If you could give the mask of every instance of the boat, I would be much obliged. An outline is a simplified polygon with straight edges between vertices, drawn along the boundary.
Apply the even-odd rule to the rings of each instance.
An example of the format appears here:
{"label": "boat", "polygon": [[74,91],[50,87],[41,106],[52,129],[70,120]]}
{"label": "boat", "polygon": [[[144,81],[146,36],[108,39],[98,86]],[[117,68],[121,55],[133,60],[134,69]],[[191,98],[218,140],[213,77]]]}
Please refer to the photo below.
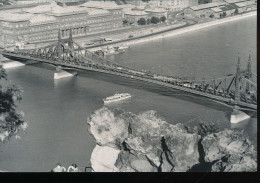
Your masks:
{"label": "boat", "polygon": [[104,99],[103,100],[105,104],[108,103],[119,101],[124,100],[132,97],[131,96],[129,93],[120,93],[122,94],[117,93],[112,96],[108,97]]}
{"label": "boat", "polygon": [[121,45],[117,47],[118,51],[124,51],[130,48],[130,46],[128,45]]}

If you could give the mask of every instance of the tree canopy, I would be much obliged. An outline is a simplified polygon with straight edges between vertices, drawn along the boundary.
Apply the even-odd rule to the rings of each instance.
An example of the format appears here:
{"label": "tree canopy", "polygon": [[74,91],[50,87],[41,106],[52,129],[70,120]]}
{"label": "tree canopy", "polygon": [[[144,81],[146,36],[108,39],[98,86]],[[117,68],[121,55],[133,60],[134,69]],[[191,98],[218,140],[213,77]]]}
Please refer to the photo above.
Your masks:
{"label": "tree canopy", "polygon": [[145,25],[147,23],[145,18],[140,18],[137,23],[140,25]]}
{"label": "tree canopy", "polygon": [[25,121],[22,113],[18,113],[16,110],[16,106],[15,102],[18,101],[18,102],[22,100],[21,94],[21,90],[15,86],[13,85],[9,86],[6,72],[0,64],[0,141],[5,142],[3,141],[9,140],[11,136],[17,135],[20,130],[24,130],[27,126],[27,122]]}
{"label": "tree canopy", "polygon": [[164,16],[162,16],[161,18],[160,16],[160,20],[161,22],[165,22],[166,21],[166,17]]}
{"label": "tree canopy", "polygon": [[154,15],[151,19],[151,23],[156,24],[160,22],[160,19],[158,17],[154,17]]}

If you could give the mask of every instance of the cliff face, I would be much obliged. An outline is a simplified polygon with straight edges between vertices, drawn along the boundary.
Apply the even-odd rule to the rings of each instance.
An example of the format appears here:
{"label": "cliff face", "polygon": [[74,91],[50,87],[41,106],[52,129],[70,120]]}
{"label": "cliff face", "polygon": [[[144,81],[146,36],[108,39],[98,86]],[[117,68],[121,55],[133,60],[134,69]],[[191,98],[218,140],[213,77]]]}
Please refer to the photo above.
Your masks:
{"label": "cliff face", "polygon": [[[218,133],[208,135],[203,138],[195,131],[181,124],[173,125],[169,124],[157,115],[155,111],[150,111],[137,115],[119,110],[112,111],[106,108],[102,108],[91,115],[88,119],[89,131],[93,136],[96,141],[97,145],[92,153],[91,160],[92,168],[98,172],[111,171],[118,172],[181,172],[192,171],[193,165],[200,165],[202,161],[211,164],[210,171],[252,171],[256,170],[256,153],[247,139],[243,138],[241,134],[235,133],[230,130],[223,131]],[[228,160],[224,159],[228,156]]]}

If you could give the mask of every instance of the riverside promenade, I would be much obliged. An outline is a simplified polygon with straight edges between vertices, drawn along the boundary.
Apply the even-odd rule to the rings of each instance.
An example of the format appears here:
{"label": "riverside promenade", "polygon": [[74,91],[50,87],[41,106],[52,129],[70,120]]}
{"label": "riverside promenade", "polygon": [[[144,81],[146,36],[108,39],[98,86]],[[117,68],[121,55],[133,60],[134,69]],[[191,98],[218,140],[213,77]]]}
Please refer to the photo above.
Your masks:
{"label": "riverside promenade", "polygon": [[176,25],[176,27],[153,33],[129,39],[127,39],[111,42],[106,43],[99,45],[89,46],[85,48],[92,50],[90,51],[101,49],[101,47],[110,45],[125,44],[130,45],[137,44],[149,41],[161,39],[169,37],[175,36],[194,31],[214,26],[226,23],[243,19],[249,17],[258,15],[256,11],[240,14],[234,16],[228,17],[222,19],[218,19],[211,21],[200,23],[188,23]]}

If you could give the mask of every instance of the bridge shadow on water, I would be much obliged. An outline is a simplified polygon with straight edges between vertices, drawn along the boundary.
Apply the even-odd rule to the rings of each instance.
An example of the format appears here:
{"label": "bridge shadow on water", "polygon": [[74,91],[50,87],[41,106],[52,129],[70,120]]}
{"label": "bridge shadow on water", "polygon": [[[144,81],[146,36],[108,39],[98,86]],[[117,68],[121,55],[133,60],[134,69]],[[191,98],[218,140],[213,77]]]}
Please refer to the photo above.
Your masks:
{"label": "bridge shadow on water", "polygon": [[[167,87],[147,82],[130,78],[124,77],[120,77],[115,75],[97,72],[93,71],[89,71],[74,69],[69,69],[68,72],[74,72],[76,71],[80,77],[84,77],[99,80],[116,84],[141,90],[144,90],[150,92],[156,93],[164,96],[173,97],[180,100],[187,101],[199,104],[216,110],[221,111],[228,113],[231,113],[232,109],[232,107],[222,103],[197,95]],[[55,66],[47,64],[41,63],[37,63],[32,65],[30,66],[32,66],[44,68],[46,69],[56,71]]]}

